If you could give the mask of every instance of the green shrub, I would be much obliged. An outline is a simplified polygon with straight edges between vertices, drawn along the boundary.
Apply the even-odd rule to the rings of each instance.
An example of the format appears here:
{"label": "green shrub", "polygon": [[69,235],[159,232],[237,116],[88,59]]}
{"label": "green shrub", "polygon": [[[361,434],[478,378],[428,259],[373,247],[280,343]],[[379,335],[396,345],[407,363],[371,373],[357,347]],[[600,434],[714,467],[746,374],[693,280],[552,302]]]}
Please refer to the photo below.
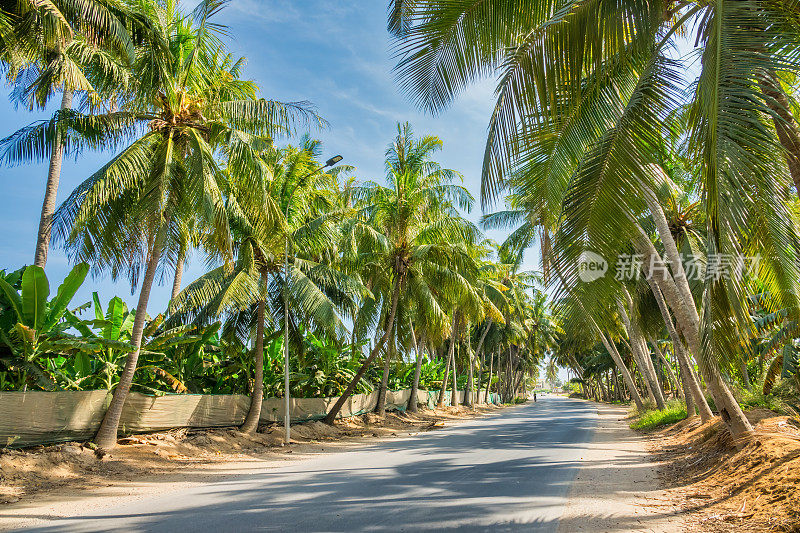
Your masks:
{"label": "green shrub", "polygon": [[766,395],[757,387],[753,387],[752,392],[745,389],[736,391],[741,406],[745,411],[757,408],[762,408],[772,410],[778,412],[783,412],[780,399],[773,394]]}
{"label": "green shrub", "polygon": [[652,430],[659,427],[675,423],[686,418],[687,414],[685,404],[679,400],[670,400],[664,410],[650,409],[640,412],[635,412],[634,419],[629,426],[636,430]]}

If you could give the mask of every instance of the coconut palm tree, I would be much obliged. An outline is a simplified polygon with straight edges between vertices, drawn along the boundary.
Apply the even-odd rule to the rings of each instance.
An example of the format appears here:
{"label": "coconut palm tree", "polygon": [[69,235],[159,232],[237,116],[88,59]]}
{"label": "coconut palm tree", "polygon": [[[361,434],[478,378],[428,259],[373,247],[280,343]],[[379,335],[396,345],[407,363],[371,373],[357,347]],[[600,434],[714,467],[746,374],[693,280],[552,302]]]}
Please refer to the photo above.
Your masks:
{"label": "coconut palm tree", "polygon": [[183,13],[172,2],[147,4],[152,25],[149,41],[133,66],[137,96],[118,112],[93,115],[70,115],[67,126],[96,143],[115,145],[133,139],[112,160],[81,184],[57,211],[55,218],[56,235],[64,240],[73,257],[90,259],[96,270],[109,269],[114,277],[126,272],[133,283],[139,282],[140,270],[144,267],[131,343],[137,348],[129,355],[111,403],[95,440],[101,449],[115,446],[119,418],[136,368],[144,319],[152,284],[166,244],[179,220],[194,216],[201,220],[210,244],[229,258],[232,254],[229,226],[224,200],[221,171],[214,156],[221,154],[232,168],[254,170],[241,175],[258,176],[258,153],[265,147],[264,138],[287,131],[298,120],[320,120],[303,105],[287,105],[256,98],[256,85],[239,77],[242,62],[230,59],[221,49],[220,26],[212,21],[221,6],[216,2],[202,2],[190,16]]}
{"label": "coconut palm tree", "polygon": [[[261,180],[240,176],[229,170],[224,190],[237,259],[233,267],[225,264],[203,275],[180,293],[171,306],[175,312],[173,320],[194,319],[202,324],[212,322],[223,316],[229,316],[226,325],[236,325],[245,335],[244,341],[254,338],[254,374],[250,409],[241,430],[248,433],[256,430],[263,398],[263,354],[266,325],[280,331],[284,311],[283,294],[288,292],[293,325],[304,324],[333,337],[341,337],[345,327],[337,311],[354,306],[354,299],[363,295],[364,288],[357,280],[343,274],[323,259],[328,247],[339,239],[336,230],[336,214],[319,202],[330,181],[336,178],[330,173],[321,173],[315,156],[319,153],[319,143],[308,140],[302,148],[268,149],[260,155],[263,161]],[[285,252],[284,243],[287,230],[293,243],[288,291],[284,271]],[[286,206],[295,217],[285,220]]]}
{"label": "coconut palm tree", "polygon": [[[0,148],[7,163],[16,164],[44,155],[50,158],[33,265],[45,267],[50,242],[52,217],[54,213],[63,157],[70,146],[69,138],[58,126],[60,115],[69,115],[77,96],[79,105],[92,108],[101,106],[128,85],[128,68],[134,58],[134,44],[128,28],[138,25],[134,10],[115,0],[110,1],[88,0],[76,3],[62,0],[47,0],[39,2],[24,0],[9,6],[9,40],[0,38],[0,55],[6,63],[8,78],[12,85],[12,99],[30,109],[44,109],[56,93],[61,92],[60,108],[52,119],[22,129],[0,142]],[[42,143],[34,154],[26,151],[19,141],[30,141],[27,136],[45,133],[46,142]]]}
{"label": "coconut palm tree", "polygon": [[432,323],[441,324],[447,320],[439,300],[442,294],[462,291],[465,286],[463,274],[474,268],[473,262],[459,242],[476,240],[477,229],[458,214],[456,208],[469,209],[474,201],[466,189],[451,182],[462,177],[454,171],[442,168],[432,157],[442,148],[442,140],[432,136],[415,139],[411,125],[398,125],[397,136],[386,152],[386,177],[389,187],[371,181],[353,191],[359,215],[347,231],[349,242],[343,249],[345,260],[361,266],[363,278],[375,297],[364,306],[360,323],[382,324],[383,333],[345,392],[327,414],[325,421],[331,424],[369,366],[387,343],[395,324],[401,297],[413,299]]}
{"label": "coconut palm tree", "polygon": [[[504,323],[505,319],[503,311],[509,303],[505,296],[507,289],[497,277],[499,270],[488,257],[495,245],[492,241],[484,240],[478,243],[472,243],[466,247],[467,252],[479,267],[474,276],[467,279],[469,285],[463,294],[455,295],[455,308],[459,314],[460,323],[458,324],[463,346],[466,352],[465,360],[467,371],[467,378],[464,403],[470,407],[479,400],[475,394],[474,372],[478,357],[482,352],[483,344],[491,326],[496,323]],[[472,346],[472,336],[473,325],[479,337],[474,352]]]}
{"label": "coconut palm tree", "polygon": [[[652,2],[586,3],[564,10],[558,2],[529,0],[513,4],[492,0],[469,4],[395,0],[391,5],[389,27],[397,38],[401,84],[423,106],[435,111],[447,105],[459,91],[480,75],[499,72],[498,102],[491,120],[484,164],[483,201],[491,201],[506,184],[517,184],[535,204],[526,206],[531,213],[547,213],[547,220],[564,220],[565,238],[575,251],[563,260],[574,263],[587,235],[597,252],[612,252],[622,240],[637,239],[638,252],[655,259],[634,224],[642,210],[650,211],[665,249],[663,260],[677,279],[658,283],[710,385],[731,431],[738,434],[752,429],[719,375],[720,358],[732,351],[746,326],[743,284],[707,279],[700,314],[695,306],[677,253],[670,244],[654,194],[663,181],[649,166],[658,161],[656,149],[664,138],[663,123],[678,109],[688,104],[688,154],[699,169],[706,219],[706,248],[713,254],[742,255],[752,246],[759,248],[776,295],[797,310],[797,266],[786,253],[796,238],[785,208],[787,185],[797,180],[797,126],[788,108],[780,76],[796,74],[800,65],[788,51],[796,46],[795,19],[791,5],[779,2],[690,3]],[[686,33],[692,35],[702,57],[702,70],[688,102],[681,99],[681,84],[688,87],[694,80],[682,80],[680,65],[670,57],[670,51]]]}

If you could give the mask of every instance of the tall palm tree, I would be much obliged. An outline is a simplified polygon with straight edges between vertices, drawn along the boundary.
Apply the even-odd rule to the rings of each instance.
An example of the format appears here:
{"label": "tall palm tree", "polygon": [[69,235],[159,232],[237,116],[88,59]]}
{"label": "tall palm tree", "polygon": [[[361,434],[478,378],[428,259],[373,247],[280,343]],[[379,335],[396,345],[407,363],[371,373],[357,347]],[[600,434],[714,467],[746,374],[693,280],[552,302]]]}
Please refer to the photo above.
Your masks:
{"label": "tall palm tree", "polygon": [[232,167],[253,169],[252,176],[258,176],[258,153],[264,146],[263,137],[283,133],[299,119],[319,121],[304,105],[279,103],[256,98],[255,84],[238,78],[242,60],[234,61],[223,52],[219,25],[212,20],[222,4],[202,1],[194,12],[187,16],[171,2],[146,4],[152,25],[149,40],[134,64],[135,96],[118,112],[87,116],[74,114],[64,120],[70,128],[99,144],[114,145],[133,139],[122,151],[75,190],[55,214],[55,228],[74,258],[90,259],[96,270],[110,269],[114,277],[125,271],[135,284],[144,266],[131,342],[137,349],[129,354],[110,406],[95,439],[100,448],[114,447],[120,415],[135,372],[150,290],[165,246],[179,220],[192,216],[200,218],[212,245],[231,257],[231,241],[221,182],[222,173],[214,157],[221,153]]}
{"label": "tall palm tree", "polygon": [[[649,166],[656,163],[668,116],[688,104],[688,155],[699,169],[706,220],[706,248],[712,253],[736,256],[758,248],[774,294],[797,312],[797,265],[787,253],[797,239],[785,208],[786,193],[793,177],[797,181],[797,127],[786,103],[780,78],[783,74],[796,75],[800,65],[790,52],[798,46],[794,7],[784,2],[612,2],[586,2],[568,9],[556,1],[526,0],[514,4],[493,0],[470,3],[399,0],[392,3],[389,25],[398,42],[398,72],[403,85],[421,105],[435,111],[447,105],[460,90],[480,75],[499,72],[498,100],[490,124],[484,166],[483,201],[491,201],[507,184],[524,193],[530,213],[546,213],[546,220],[562,220],[563,238],[573,251],[560,261],[573,264],[587,244],[602,254],[615,252],[623,240],[637,240],[641,253],[655,257],[638,235],[635,222],[642,211],[650,211],[665,249],[664,261],[677,279],[658,283],[702,369],[730,429],[737,434],[752,430],[719,374],[720,359],[733,352],[747,325],[744,285],[716,279],[706,280],[700,313],[696,309],[678,255],[670,244],[654,194],[662,180]],[[688,102],[682,99],[681,85],[689,88],[694,81],[682,79],[680,65],[670,58],[670,50],[688,33],[699,46],[702,70]]]}
{"label": "tall palm tree", "polygon": [[[333,337],[340,337],[345,327],[336,311],[354,305],[353,300],[362,295],[363,288],[358,281],[341,273],[330,265],[314,259],[325,254],[325,248],[337,240],[334,213],[314,201],[333,176],[317,172],[318,143],[308,142],[302,149],[290,148],[279,150],[270,147],[262,154],[263,172],[259,180],[229,171],[224,190],[237,259],[233,266],[225,264],[205,274],[182,291],[170,306],[174,312],[173,320],[194,319],[201,323],[211,322],[228,315],[227,323],[243,330],[243,344],[253,338],[254,370],[250,410],[240,430],[251,433],[257,429],[263,397],[263,377],[265,327],[280,330],[284,311],[283,295],[287,287],[284,269],[284,242],[287,231],[297,252],[291,254],[288,292],[293,324],[304,324]],[[287,202],[291,213],[304,215],[286,220],[285,216]]]}
{"label": "tall palm tree", "polygon": [[11,40],[0,40],[0,55],[7,63],[8,80],[13,84],[12,99],[30,109],[44,109],[57,92],[61,92],[60,108],[51,120],[21,130],[0,142],[4,159],[11,164],[24,162],[35,155],[20,149],[19,139],[45,129],[47,141],[37,149],[50,158],[33,265],[45,267],[50,242],[52,218],[55,208],[63,156],[70,143],[68,136],[57,127],[59,115],[69,115],[75,97],[83,97],[85,107],[98,107],[128,84],[128,68],[134,58],[134,44],[128,28],[138,25],[134,10],[118,1],[87,0],[78,3],[61,0],[47,0],[38,2],[23,0],[11,6],[9,15]]}
{"label": "tall palm tree", "polygon": [[[465,359],[467,378],[464,403],[469,406],[473,405],[476,399],[475,393],[474,372],[477,357],[481,352],[485,338],[492,324],[505,322],[503,310],[510,304],[505,295],[507,289],[497,277],[498,270],[494,264],[486,259],[490,252],[492,243],[486,240],[481,242],[469,243],[465,246],[468,254],[479,267],[471,276],[465,277],[465,290],[459,294],[449,295],[459,319],[456,323],[458,327],[456,340],[463,345],[466,355]],[[482,332],[473,352],[471,329],[475,324]]]}
{"label": "tall palm tree", "polygon": [[440,324],[448,320],[438,300],[443,292],[455,293],[464,290],[464,274],[475,266],[459,242],[475,240],[477,229],[458,214],[456,208],[469,209],[474,201],[467,190],[451,181],[461,178],[457,172],[440,167],[432,158],[442,147],[442,140],[432,136],[415,139],[410,124],[398,125],[397,136],[386,152],[387,187],[371,182],[353,191],[360,218],[353,221],[348,232],[350,243],[344,247],[345,260],[362,265],[364,281],[376,297],[364,307],[362,314],[374,317],[357,322],[383,325],[383,332],[347,389],[327,414],[325,421],[332,424],[341,408],[355,389],[360,379],[388,341],[395,324],[401,297],[414,300],[432,323]]}

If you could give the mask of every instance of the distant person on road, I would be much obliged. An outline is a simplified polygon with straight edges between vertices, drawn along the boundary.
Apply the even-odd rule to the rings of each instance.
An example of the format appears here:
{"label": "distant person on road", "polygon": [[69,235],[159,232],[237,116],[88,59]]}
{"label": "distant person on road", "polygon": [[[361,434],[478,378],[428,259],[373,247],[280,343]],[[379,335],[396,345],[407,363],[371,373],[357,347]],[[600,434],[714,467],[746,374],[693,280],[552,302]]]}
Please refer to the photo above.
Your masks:
{"label": "distant person on road", "polygon": [[534,402],[537,402],[537,396],[535,392],[534,393],[533,398],[534,396]]}

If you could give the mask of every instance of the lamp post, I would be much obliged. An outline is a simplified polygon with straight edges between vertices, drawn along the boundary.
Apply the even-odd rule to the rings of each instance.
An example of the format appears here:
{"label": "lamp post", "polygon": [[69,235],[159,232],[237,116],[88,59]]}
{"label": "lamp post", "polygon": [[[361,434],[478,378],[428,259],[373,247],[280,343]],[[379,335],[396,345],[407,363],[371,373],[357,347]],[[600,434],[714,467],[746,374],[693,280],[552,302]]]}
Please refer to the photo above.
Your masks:
{"label": "lamp post", "polygon": [[[288,300],[289,278],[289,233],[288,229],[289,215],[289,208],[293,194],[298,185],[288,194],[286,201],[285,214],[285,221],[287,225],[287,230],[285,234],[284,294],[284,313],[285,317],[284,330],[284,376],[285,398],[284,426],[285,430],[285,444],[289,446],[291,433],[290,424],[290,390],[289,367],[289,307]],[[321,170],[334,166],[344,158],[340,154],[328,159],[325,164],[316,169],[299,180],[301,182],[314,175]]]}

